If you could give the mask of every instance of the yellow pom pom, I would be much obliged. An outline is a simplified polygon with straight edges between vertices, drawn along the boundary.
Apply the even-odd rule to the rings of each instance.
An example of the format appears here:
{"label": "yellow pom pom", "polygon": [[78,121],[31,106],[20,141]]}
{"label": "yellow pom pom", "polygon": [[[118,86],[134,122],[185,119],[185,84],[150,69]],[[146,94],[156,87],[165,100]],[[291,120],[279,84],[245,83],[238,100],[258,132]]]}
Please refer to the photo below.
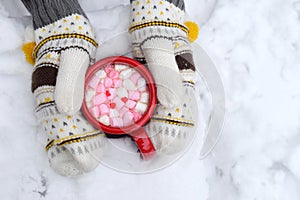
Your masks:
{"label": "yellow pom pom", "polygon": [[36,43],[34,42],[30,42],[23,44],[22,49],[22,50],[25,56],[26,61],[30,64],[34,65],[35,61],[35,58],[33,58],[33,51],[36,45]]}
{"label": "yellow pom pom", "polygon": [[188,38],[191,43],[195,41],[198,37],[199,31],[199,25],[198,27],[197,23],[190,21],[186,21],[185,24],[188,28],[189,29]]}

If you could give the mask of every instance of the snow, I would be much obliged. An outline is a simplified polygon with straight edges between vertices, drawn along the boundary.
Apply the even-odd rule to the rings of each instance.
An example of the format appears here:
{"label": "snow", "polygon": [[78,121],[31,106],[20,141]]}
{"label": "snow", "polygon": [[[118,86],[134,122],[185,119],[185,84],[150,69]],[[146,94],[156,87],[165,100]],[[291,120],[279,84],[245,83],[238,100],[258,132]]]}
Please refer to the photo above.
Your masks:
{"label": "snow", "polygon": [[[201,146],[201,140],[206,128],[209,114],[209,92],[200,80],[199,86],[203,102],[199,102],[200,112],[200,127],[195,141],[185,154],[166,168],[154,172],[139,175],[117,171],[101,164],[95,171],[75,179],[64,178],[54,173],[49,166],[42,142],[42,136],[38,133],[37,124],[34,114],[34,103],[30,88],[31,72],[32,66],[26,63],[20,48],[24,40],[24,31],[29,22],[29,18],[11,18],[26,14],[21,4],[15,6],[16,0],[1,0],[0,5],[0,22],[1,28],[0,45],[0,127],[2,131],[0,135],[0,191],[1,199],[73,199],[106,199],[113,200],[122,198],[136,200],[160,199],[217,200],[253,199],[260,200],[300,200],[300,138],[299,131],[300,109],[299,99],[300,95],[300,70],[299,66],[300,60],[300,3],[296,0],[235,1],[231,0],[186,0],[187,8],[190,18],[198,22],[201,26],[198,43],[214,61],[223,81],[226,94],[226,118],[222,137],[213,152],[203,160],[198,159]],[[129,9],[127,0],[99,1],[93,0],[85,1],[81,2],[96,30],[96,34],[100,45],[97,55],[98,59],[111,55],[130,54],[129,42],[127,33]]]}

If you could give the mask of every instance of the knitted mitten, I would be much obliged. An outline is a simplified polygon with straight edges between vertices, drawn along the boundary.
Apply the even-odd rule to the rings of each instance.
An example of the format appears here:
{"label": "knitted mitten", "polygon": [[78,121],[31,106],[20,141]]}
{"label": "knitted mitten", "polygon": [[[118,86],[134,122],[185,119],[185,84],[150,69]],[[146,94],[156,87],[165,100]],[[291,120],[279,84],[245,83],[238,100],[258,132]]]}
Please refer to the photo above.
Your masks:
{"label": "knitted mitten", "polygon": [[184,0],[133,0],[131,3],[131,16],[132,23],[129,29],[131,33],[133,41],[133,49],[134,57],[141,62],[147,64],[154,78],[157,85],[157,94],[159,102],[156,111],[151,120],[145,127],[153,142],[158,152],[170,154],[177,152],[183,148],[186,144],[187,139],[194,131],[194,122],[196,115],[195,109],[197,109],[194,94],[194,85],[195,67],[193,61],[191,48],[187,34],[189,31],[188,27],[184,25],[185,11]]}
{"label": "knitted mitten", "polygon": [[59,59],[58,66],[57,83],[55,93],[55,98],[59,111],[66,113],[74,113],[80,110],[82,103],[84,91],[84,80],[86,71],[90,61],[94,61],[94,55],[98,45],[95,39],[94,33],[89,21],[76,0],[70,0],[66,1],[60,0],[22,0],[25,5],[32,15],[35,32],[35,38],[36,46],[33,53],[33,58],[40,63],[41,57],[46,56],[50,59],[55,58]]}
{"label": "knitted mitten", "polygon": [[183,79],[182,84],[184,89],[184,93],[182,97],[182,103],[174,108],[167,108],[160,104],[158,104],[155,114],[152,117],[150,123],[147,124],[145,128],[149,134],[157,150],[162,153],[169,154],[177,153],[185,148],[193,138],[195,131],[195,123],[197,116],[197,103],[195,97],[195,88],[194,84],[195,76],[195,67],[192,54],[191,47],[188,40],[184,39],[179,39],[173,42],[177,47],[175,50],[176,59],[180,73]]}
{"label": "knitted mitten", "polygon": [[[80,108],[81,100],[81,95],[86,68],[93,57],[97,44],[94,40],[94,36],[88,21],[76,0],[70,0],[66,1],[58,0],[23,0],[24,4],[32,14],[33,18],[34,30],[36,45],[34,52],[35,62],[32,77],[32,89],[36,102],[36,113],[43,132],[47,135],[48,141],[46,148],[48,155],[50,164],[57,173],[67,176],[74,176],[81,173],[93,170],[98,164],[103,152],[104,138],[102,132],[94,129],[79,112],[68,115],[60,111],[69,111],[75,108]],[[58,102],[62,106],[58,110]]]}
{"label": "knitted mitten", "polygon": [[174,0],[176,4],[173,4],[171,0],[168,1],[164,0],[131,0],[131,24],[129,30],[131,34],[134,55],[138,60],[142,62],[146,60],[149,68],[155,80],[157,87],[157,96],[160,103],[166,107],[173,107],[177,105],[181,102],[180,100],[183,94],[183,89],[181,83],[181,77],[176,62],[174,52],[173,38],[178,37],[184,37],[188,31],[187,27],[183,25],[184,19],[184,8],[183,1]]}

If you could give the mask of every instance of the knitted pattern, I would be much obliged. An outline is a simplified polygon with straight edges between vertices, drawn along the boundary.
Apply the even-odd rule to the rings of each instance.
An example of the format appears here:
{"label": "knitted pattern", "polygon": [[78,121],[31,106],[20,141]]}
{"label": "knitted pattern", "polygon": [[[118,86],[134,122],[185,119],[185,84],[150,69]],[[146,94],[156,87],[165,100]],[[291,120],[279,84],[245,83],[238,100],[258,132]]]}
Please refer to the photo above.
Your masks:
{"label": "knitted pattern", "polygon": [[[145,57],[141,48],[143,44],[148,40],[155,38],[166,38],[172,40],[175,38],[181,37],[185,38],[188,32],[188,28],[184,24],[184,17],[185,15],[184,10],[178,7],[170,1],[160,0],[138,0],[132,1],[131,8],[131,20],[132,22],[129,28],[129,32],[131,33],[134,56],[138,60],[144,61]],[[184,5],[182,0],[180,0],[180,5]]]}
{"label": "knitted pattern", "polygon": [[[180,83],[181,79],[177,66],[174,53],[173,39],[177,37],[181,37],[185,38],[188,32],[188,28],[184,24],[184,18],[185,14],[183,8],[183,1],[176,1],[175,5],[173,1],[155,0],[137,0],[131,2],[131,24],[129,28],[132,38],[132,42],[134,57],[141,62],[147,62],[149,68],[154,77],[157,87],[157,94],[159,102],[166,107],[174,107],[180,103],[180,98],[183,93],[183,89]],[[165,78],[165,74],[169,74],[168,79]],[[180,4],[180,8],[176,6]]]}
{"label": "knitted pattern", "polygon": [[184,94],[182,97],[182,103],[178,106],[174,108],[169,109],[159,104],[156,109],[155,113],[152,117],[150,123],[147,124],[145,128],[150,136],[156,148],[159,153],[169,154],[173,154],[178,152],[184,149],[190,143],[188,143],[192,138],[195,132],[195,122],[197,118],[197,104],[195,96],[195,67],[194,63],[190,44],[185,40],[184,40],[174,42],[179,44],[175,51],[177,64],[181,74],[182,78],[182,83],[184,90]]}
{"label": "knitted pattern", "polygon": [[[48,66],[48,74],[52,77],[57,75],[57,87],[55,97],[56,102],[60,111],[65,113],[70,112],[75,112],[80,109],[83,98],[83,90],[85,72],[90,62],[94,62],[94,56],[97,45],[93,31],[89,22],[83,15],[73,14],[50,24],[35,30],[35,40],[37,44],[34,51],[33,55],[36,59],[36,67],[33,73],[40,73],[40,67],[48,63],[41,62],[41,57],[46,56],[47,60],[52,60],[53,65],[50,69]],[[46,85],[40,81],[46,81],[47,80],[39,77],[38,79],[33,79],[32,90],[34,90],[41,85]],[[53,83],[49,83],[48,85],[53,85]],[[53,80],[51,77],[49,80]]]}
{"label": "knitted pattern", "polygon": [[[188,145],[187,141],[193,136],[195,129],[195,121],[197,116],[196,107],[196,102],[194,94],[194,89],[195,67],[193,60],[192,52],[189,40],[186,35],[190,32],[184,24],[184,4],[183,0],[137,0],[131,1],[132,9],[131,17],[132,23],[129,29],[132,37],[133,52],[136,59],[145,64],[147,64],[155,79],[158,89],[158,99],[160,103],[150,121],[145,127],[145,129],[153,142],[158,153],[169,154],[173,154],[178,152]],[[164,88],[171,90],[173,94],[178,94],[169,98],[159,99],[160,86],[162,83]],[[173,101],[173,97],[179,97],[180,101]],[[171,106],[168,104],[172,101]],[[183,90],[181,94],[179,90]],[[167,91],[163,90],[164,94]],[[167,102],[162,101],[167,100]]]}
{"label": "knitted pattern", "polygon": [[[75,0],[67,1],[29,0],[24,2],[26,6],[32,14],[35,28],[34,33],[34,37],[36,44],[33,55],[35,62],[32,75],[32,89],[35,99],[37,118],[40,124],[42,132],[47,136],[46,149],[51,167],[58,173],[65,176],[75,176],[82,173],[91,171],[98,165],[103,153],[103,148],[105,139],[102,132],[91,126],[79,111],[72,114],[66,114],[60,111],[72,111],[77,103],[79,106],[75,110],[80,108],[82,102],[81,97],[77,92],[81,90],[83,96],[83,89],[85,72],[90,63],[94,61],[94,55],[97,45],[92,28],[84,14],[80,12],[81,9]],[[41,15],[45,12],[53,14],[47,18],[48,15]],[[59,19],[53,16],[64,16]],[[73,14],[72,11],[79,11]],[[72,8],[72,1],[74,4]]]}
{"label": "knitted pattern", "polygon": [[81,173],[90,171],[95,168],[98,164],[103,152],[104,140],[102,132],[93,128],[79,112],[73,115],[69,115],[63,114],[58,111],[54,97],[57,71],[58,67],[57,59],[49,58],[46,53],[39,61],[44,64],[36,64],[34,68],[33,79],[35,79],[41,84],[34,89],[34,95],[36,102],[36,113],[42,129],[41,130],[47,135],[48,141],[47,139],[46,149],[48,153],[49,161],[52,168],[60,174],[67,176],[74,176]]}

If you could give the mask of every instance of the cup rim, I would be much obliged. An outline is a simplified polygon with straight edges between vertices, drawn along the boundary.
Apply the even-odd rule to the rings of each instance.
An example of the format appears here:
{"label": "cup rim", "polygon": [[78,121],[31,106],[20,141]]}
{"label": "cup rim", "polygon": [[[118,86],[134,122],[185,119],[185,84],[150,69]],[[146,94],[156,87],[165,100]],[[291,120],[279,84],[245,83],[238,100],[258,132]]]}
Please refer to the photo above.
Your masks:
{"label": "cup rim", "polygon": [[99,122],[90,112],[86,104],[86,95],[84,95],[84,97],[81,110],[83,114],[92,125],[97,128],[107,133],[115,135],[128,134],[137,130],[143,126],[149,121],[155,110],[157,103],[155,82],[153,77],[149,71],[144,65],[137,61],[131,58],[123,56],[111,56],[98,61],[89,68],[86,73],[84,89],[84,94],[86,94],[87,85],[87,84],[91,78],[96,72],[102,68],[104,68],[108,65],[115,64],[122,64],[133,68],[139,72],[146,81],[149,93],[149,101],[147,109],[140,119],[136,122],[128,126],[120,127],[116,127],[108,126]]}

